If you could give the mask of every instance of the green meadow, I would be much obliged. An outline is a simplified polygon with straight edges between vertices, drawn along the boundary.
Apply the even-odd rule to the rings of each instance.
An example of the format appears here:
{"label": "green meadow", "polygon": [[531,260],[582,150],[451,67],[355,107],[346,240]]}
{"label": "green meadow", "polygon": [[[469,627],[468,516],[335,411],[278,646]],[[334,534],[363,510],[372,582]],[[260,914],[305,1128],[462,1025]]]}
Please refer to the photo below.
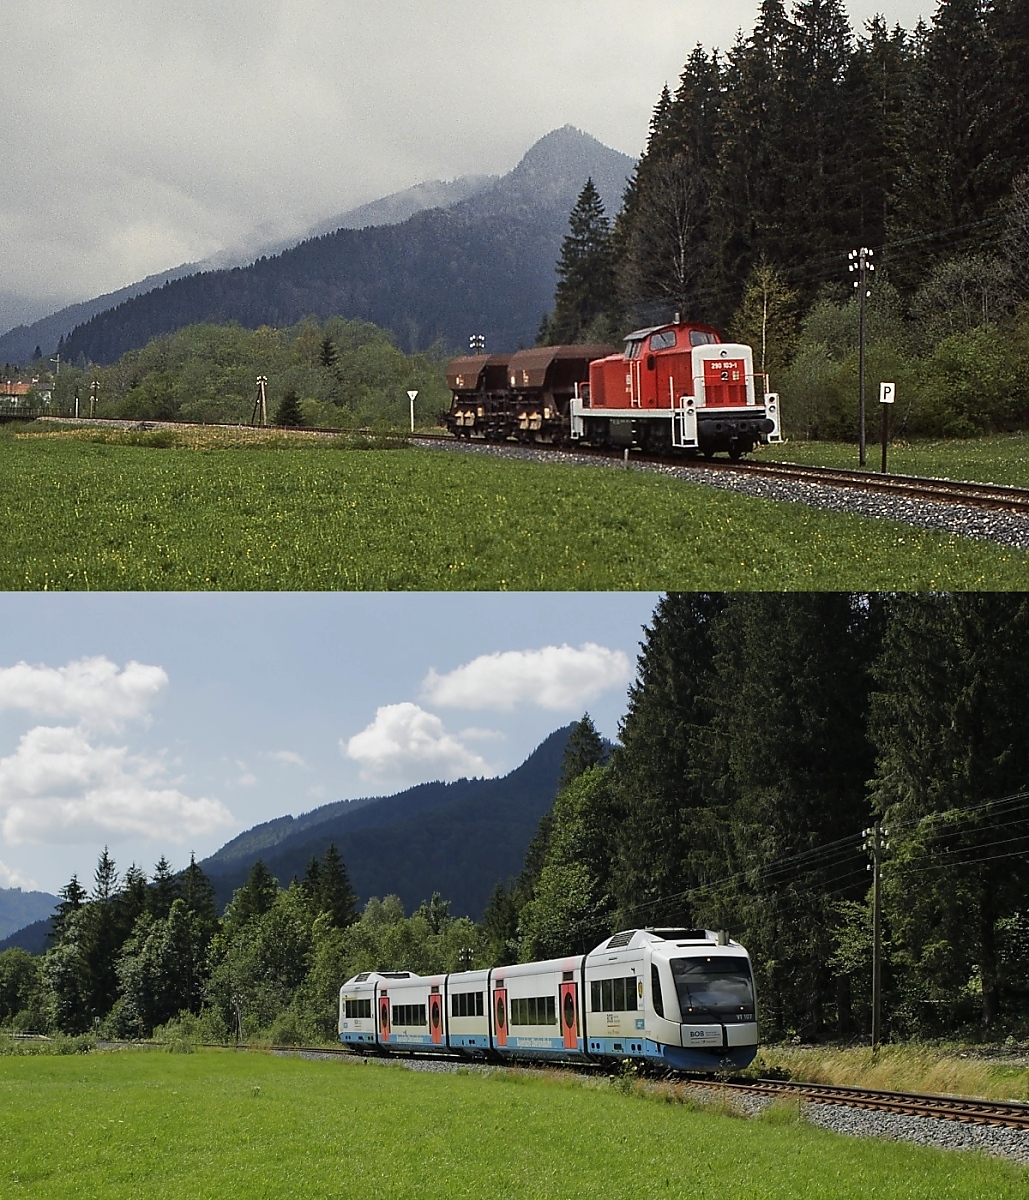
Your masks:
{"label": "green meadow", "polygon": [[0,588],[8,590],[462,590],[1029,589],[1029,554],[952,535],[742,496],[641,471],[547,465],[411,449],[355,449],[347,442],[281,437],[261,442],[210,431],[193,440],[165,432],[121,436],[107,432],[72,435],[5,434],[0,440],[4,539],[0,562]]}
{"label": "green meadow", "polygon": [[776,1109],[762,1119],[745,1119],[679,1102],[601,1081],[506,1072],[433,1074],[347,1061],[312,1062],[263,1054],[208,1051],[190,1055],[132,1051],[48,1058],[0,1058],[0,1196],[125,1199],[149,1196],[195,1200],[261,1197],[450,1200],[462,1197],[567,1198],[638,1194],[716,1200],[861,1200],[879,1196],[897,1200],[1002,1199],[1026,1196],[1029,1176],[1021,1167],[975,1154],[942,1152],[904,1144],[840,1137],[804,1124],[794,1110]]}

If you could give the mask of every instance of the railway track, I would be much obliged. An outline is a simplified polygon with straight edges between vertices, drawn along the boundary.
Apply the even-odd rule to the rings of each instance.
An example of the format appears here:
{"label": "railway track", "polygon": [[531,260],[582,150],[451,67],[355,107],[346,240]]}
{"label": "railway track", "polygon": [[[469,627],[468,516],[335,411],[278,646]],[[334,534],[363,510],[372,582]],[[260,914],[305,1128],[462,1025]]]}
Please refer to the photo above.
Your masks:
{"label": "railway track", "polygon": [[[982,509],[1029,514],[1029,489],[998,485],[901,475],[886,475],[865,471],[765,461],[736,461],[677,457],[633,452],[628,461],[632,464],[672,467],[699,473],[713,471],[755,476],[791,482],[828,486]],[[569,449],[528,443],[459,442],[445,435],[408,435],[415,443],[440,445],[446,447],[488,446],[501,452],[507,447],[514,451],[527,450],[560,458],[571,454],[624,462],[624,450]]]}
{"label": "railway track", "polygon": [[855,1087],[818,1085],[768,1080],[749,1082],[691,1081],[691,1085],[766,1097],[795,1096],[806,1102],[853,1107],[903,1115],[938,1118],[965,1123],[1025,1130],[1029,1130],[1029,1104],[927,1094],[895,1092]]}

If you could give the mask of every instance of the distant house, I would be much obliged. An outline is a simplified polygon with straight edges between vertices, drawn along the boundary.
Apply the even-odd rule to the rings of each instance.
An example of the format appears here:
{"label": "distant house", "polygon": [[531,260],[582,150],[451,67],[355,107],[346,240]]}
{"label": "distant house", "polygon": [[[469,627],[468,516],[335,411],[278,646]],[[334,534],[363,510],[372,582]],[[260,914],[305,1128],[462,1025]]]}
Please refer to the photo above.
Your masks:
{"label": "distant house", "polygon": [[49,407],[52,399],[52,388],[50,384],[41,383],[37,376],[30,381],[16,380],[0,380],[0,408],[9,409],[16,408]]}

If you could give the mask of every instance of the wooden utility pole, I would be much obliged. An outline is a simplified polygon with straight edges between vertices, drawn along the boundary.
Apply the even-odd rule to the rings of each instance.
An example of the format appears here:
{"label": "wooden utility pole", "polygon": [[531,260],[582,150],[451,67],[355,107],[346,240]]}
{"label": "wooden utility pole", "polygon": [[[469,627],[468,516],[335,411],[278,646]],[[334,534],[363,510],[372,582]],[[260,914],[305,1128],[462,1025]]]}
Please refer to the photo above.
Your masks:
{"label": "wooden utility pole", "polygon": [[266,393],[267,377],[262,375],[257,378],[257,393],[250,421],[251,425],[259,425],[266,428],[268,423]]}

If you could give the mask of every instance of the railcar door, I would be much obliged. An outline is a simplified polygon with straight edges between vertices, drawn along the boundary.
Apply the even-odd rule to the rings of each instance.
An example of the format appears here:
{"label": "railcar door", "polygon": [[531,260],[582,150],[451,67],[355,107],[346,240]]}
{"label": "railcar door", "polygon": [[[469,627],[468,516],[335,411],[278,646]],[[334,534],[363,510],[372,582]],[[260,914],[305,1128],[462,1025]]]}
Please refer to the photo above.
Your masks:
{"label": "railcar door", "polygon": [[390,1038],[390,1002],[387,992],[381,992],[378,999],[378,1016],[380,1040],[385,1044],[389,1044]]}
{"label": "railcar door", "polygon": [[494,1024],[495,1030],[494,1034],[497,1046],[507,1047],[508,1035],[507,1008],[507,993],[506,988],[498,988],[494,991],[493,1006]]}
{"label": "railcar door", "polygon": [[434,987],[429,997],[429,1021],[431,1041],[433,1045],[441,1045],[443,1041],[443,1010],[442,997],[438,990]]}
{"label": "railcar door", "polygon": [[560,986],[560,1000],[561,1022],[564,1049],[578,1050],[579,1023],[578,986],[576,982],[562,982]]}

